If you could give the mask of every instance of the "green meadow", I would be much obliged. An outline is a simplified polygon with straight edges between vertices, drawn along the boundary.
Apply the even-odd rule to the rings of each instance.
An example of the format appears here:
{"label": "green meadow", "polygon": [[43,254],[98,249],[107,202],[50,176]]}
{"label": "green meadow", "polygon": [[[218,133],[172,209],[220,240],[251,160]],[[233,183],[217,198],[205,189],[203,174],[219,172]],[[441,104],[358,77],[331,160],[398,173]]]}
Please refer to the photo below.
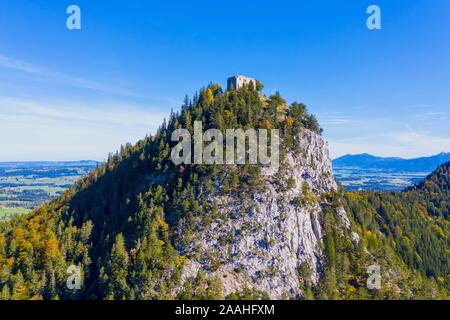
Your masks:
{"label": "green meadow", "polygon": [[16,162],[4,163],[0,163],[0,221],[5,221],[22,214],[26,213],[58,196],[68,188],[72,186],[79,178],[89,173],[92,169],[96,167],[97,163],[90,161],[82,161],[80,162],[28,162],[22,163]]}

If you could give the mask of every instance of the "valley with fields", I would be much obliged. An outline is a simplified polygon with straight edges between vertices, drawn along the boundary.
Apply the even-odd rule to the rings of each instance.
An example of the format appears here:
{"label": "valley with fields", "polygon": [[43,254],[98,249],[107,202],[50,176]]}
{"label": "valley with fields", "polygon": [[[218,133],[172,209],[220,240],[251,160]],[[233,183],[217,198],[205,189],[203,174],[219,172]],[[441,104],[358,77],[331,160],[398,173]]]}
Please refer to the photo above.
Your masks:
{"label": "valley with fields", "polygon": [[29,212],[38,206],[58,196],[65,190],[71,186],[81,177],[87,174],[97,166],[97,163],[93,161],[82,161],[78,162],[16,162],[0,163],[0,221],[8,220],[17,215]]}

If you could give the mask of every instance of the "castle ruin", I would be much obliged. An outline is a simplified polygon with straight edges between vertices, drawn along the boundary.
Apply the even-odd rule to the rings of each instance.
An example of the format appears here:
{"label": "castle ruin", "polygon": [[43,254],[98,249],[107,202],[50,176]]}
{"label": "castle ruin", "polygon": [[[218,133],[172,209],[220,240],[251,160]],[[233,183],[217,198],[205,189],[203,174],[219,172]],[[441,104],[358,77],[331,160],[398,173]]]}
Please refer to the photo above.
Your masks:
{"label": "castle ruin", "polygon": [[245,76],[240,75],[236,75],[236,76],[229,77],[227,81],[227,89],[228,91],[235,90],[242,88],[244,85],[248,85],[253,82],[253,85],[256,89],[256,83],[257,85],[256,79]]}

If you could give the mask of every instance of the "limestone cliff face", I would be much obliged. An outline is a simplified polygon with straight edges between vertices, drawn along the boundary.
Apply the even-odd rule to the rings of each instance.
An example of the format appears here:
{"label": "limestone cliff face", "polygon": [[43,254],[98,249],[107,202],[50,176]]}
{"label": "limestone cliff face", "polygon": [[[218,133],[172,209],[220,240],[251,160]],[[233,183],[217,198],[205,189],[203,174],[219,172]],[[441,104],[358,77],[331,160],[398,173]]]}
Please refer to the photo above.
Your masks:
{"label": "limestone cliff face", "polygon": [[[184,252],[190,258],[185,267],[183,276],[185,280],[195,276],[201,268],[209,275],[220,277],[226,294],[240,291],[246,287],[266,292],[272,299],[297,298],[302,296],[298,271],[301,264],[306,263],[312,270],[311,282],[318,283],[323,263],[322,249],[322,240],[323,234],[320,221],[322,209],[326,204],[323,195],[336,190],[337,186],[332,174],[332,168],[327,145],[319,135],[305,129],[296,139],[300,150],[287,153],[278,173],[265,176],[261,190],[250,195],[239,193],[231,195],[210,195],[210,199],[218,204],[221,218],[216,219],[199,234]],[[348,219],[343,208],[339,213],[344,221]]]}

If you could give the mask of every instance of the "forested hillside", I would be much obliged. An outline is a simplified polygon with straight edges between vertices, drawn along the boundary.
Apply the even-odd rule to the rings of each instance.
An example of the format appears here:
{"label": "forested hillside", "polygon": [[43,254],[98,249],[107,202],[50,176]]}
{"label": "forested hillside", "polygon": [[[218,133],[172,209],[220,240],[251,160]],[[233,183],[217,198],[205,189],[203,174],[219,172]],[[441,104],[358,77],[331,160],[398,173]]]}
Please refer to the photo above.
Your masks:
{"label": "forested hillside", "polygon": [[448,221],[449,217],[450,207],[450,162],[443,164],[425,179],[416,186],[407,189],[404,194],[408,195],[412,197],[417,196],[421,198],[422,205],[426,207],[428,213],[433,216],[438,217],[443,217]]}
{"label": "forested hillside", "polygon": [[[267,188],[259,165],[228,166],[224,165],[174,165],[169,157],[172,148],[171,133],[178,128],[186,128],[192,133],[194,120],[202,120],[204,129],[251,128],[280,129],[281,161],[284,167],[290,155],[307,158],[309,146],[297,146],[297,138],[301,133],[319,152],[324,147],[318,146],[321,129],[315,117],[309,114],[304,105],[295,102],[289,105],[278,93],[267,98],[258,91],[263,87],[259,82],[257,88],[251,87],[225,92],[215,83],[203,89],[190,100],[186,99],[179,113],[172,113],[168,121],[163,123],[157,133],[131,145],[123,146],[120,151],[109,155],[107,162],[93,171],[60,197],[29,214],[0,225],[0,294],[2,299],[153,299],[272,298],[268,292],[243,285],[225,296],[226,278],[213,275],[225,263],[222,256],[209,256],[190,246],[196,239],[202,239],[210,228],[230,219],[243,222],[249,215],[246,206]],[[315,208],[322,233],[318,235],[317,248],[310,248],[319,262],[316,277],[312,276],[311,266],[303,263],[298,266],[299,294],[279,295],[288,298],[348,299],[357,298],[448,298],[448,244],[449,234],[448,211],[448,183],[441,183],[442,176],[448,177],[448,170],[430,177],[430,182],[402,194],[354,193],[340,193],[326,187],[333,178],[322,172],[310,158],[309,170],[317,173],[317,185],[327,181],[323,190],[315,190],[303,182],[300,192],[291,191],[298,181],[286,178],[271,181],[276,194],[294,195],[288,206],[307,216],[309,208]],[[386,271],[382,291],[369,291],[365,286],[367,265],[379,262]],[[67,289],[67,268],[71,265],[81,266],[83,287],[79,290]],[[217,238],[217,247],[230,245],[253,230],[240,229]],[[225,216],[216,199],[229,196],[241,199],[235,206],[232,217]],[[195,260],[206,261],[190,281],[186,281],[185,266]],[[282,237],[260,243],[261,252],[282,244]],[[272,265],[264,266],[267,278],[277,272],[277,261]],[[238,277],[247,271],[237,266],[230,275]],[[341,205],[345,205],[350,221],[346,220]],[[279,220],[288,219],[280,212]],[[303,179],[312,180],[310,174]],[[255,285],[261,280],[253,278]],[[289,166],[279,172],[289,171]]]}
{"label": "forested hillside", "polygon": [[347,211],[355,221],[360,233],[383,243],[390,244],[396,253],[408,267],[444,285],[448,290],[450,286],[450,251],[449,247],[450,233],[450,223],[448,219],[450,204],[449,190],[450,184],[450,163],[445,163],[419,184],[400,193],[366,192],[357,193],[347,192],[344,197]]}

